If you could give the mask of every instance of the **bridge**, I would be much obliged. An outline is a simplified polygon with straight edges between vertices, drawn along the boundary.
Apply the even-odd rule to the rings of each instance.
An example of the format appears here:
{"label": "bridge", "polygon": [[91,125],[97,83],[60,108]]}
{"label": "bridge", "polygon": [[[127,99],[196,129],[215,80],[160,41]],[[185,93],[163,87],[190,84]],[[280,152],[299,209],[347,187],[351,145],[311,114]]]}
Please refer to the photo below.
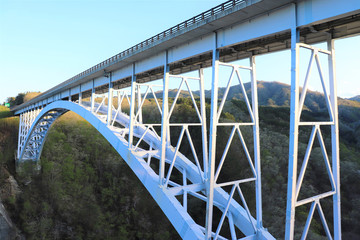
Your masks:
{"label": "bridge", "polygon": [[[306,239],[314,213],[318,211],[327,239],[341,239],[339,145],[337,95],[335,72],[334,39],[360,34],[360,2],[356,0],[337,1],[333,0],[305,0],[301,1],[285,0],[231,0],[200,14],[154,36],[84,71],[27,102],[12,109],[20,117],[17,162],[33,161],[38,162],[50,127],[57,118],[69,111],[79,114],[97,129],[109,142],[129,166],[152,196],[183,239],[224,239],[228,238],[235,239],[275,239],[263,225],[262,212],[260,143],[256,70],[256,56],[291,48],[291,102],[288,182],[285,239],[294,239],[295,215],[296,208],[306,204],[311,206],[301,239]],[[299,194],[315,137],[319,141],[331,187],[331,191],[300,200]],[[300,119],[309,83],[311,69],[316,67],[322,84],[330,120],[321,122],[305,122]],[[247,158],[239,160],[248,162],[251,176],[223,182],[218,180],[234,137],[239,139]],[[220,119],[231,84],[236,81],[239,92],[243,95],[249,117],[248,121],[225,122]],[[170,119],[183,91],[187,93],[196,114],[195,122],[175,122]],[[298,175],[298,140],[301,134],[300,126],[310,126],[312,130],[305,156]],[[190,196],[206,203],[205,223],[198,222],[190,215],[191,207]],[[253,181],[256,204],[256,214],[251,214],[242,185]],[[329,227],[320,203],[323,198],[333,198],[333,230]],[[301,93],[299,67],[301,49],[309,50],[311,57],[305,61],[308,65]],[[231,129],[224,152],[216,153],[217,131],[221,128]],[[153,111],[159,115],[158,122],[149,122],[143,116],[144,105],[150,98],[153,104]],[[327,153],[322,135],[321,126],[331,126],[331,162]],[[211,82],[210,124],[206,122],[206,108],[204,83]],[[246,74],[251,80],[251,96],[247,96],[243,79]],[[328,74],[324,73],[319,57],[325,55],[328,59]],[[182,154],[179,147],[186,143],[193,156]],[[246,126],[252,128],[252,137],[247,140],[242,130]],[[201,138],[202,146],[200,150],[193,145],[194,137]],[[219,85],[222,81],[226,86],[223,96],[219,96]],[[313,45],[322,42],[327,42],[327,49],[320,49]],[[244,66],[233,62],[242,59],[248,59],[250,63]],[[203,72],[207,68],[211,68],[211,79],[206,79]],[[176,84],[177,92],[171,96],[169,88]],[[193,85],[199,86],[198,96],[194,96]],[[222,233],[225,222],[228,226],[229,233]],[[199,137],[191,133],[194,128],[198,129]],[[253,151],[247,146],[250,140],[253,146]],[[174,141],[175,128],[179,129]],[[325,89],[328,82],[331,89]]]}

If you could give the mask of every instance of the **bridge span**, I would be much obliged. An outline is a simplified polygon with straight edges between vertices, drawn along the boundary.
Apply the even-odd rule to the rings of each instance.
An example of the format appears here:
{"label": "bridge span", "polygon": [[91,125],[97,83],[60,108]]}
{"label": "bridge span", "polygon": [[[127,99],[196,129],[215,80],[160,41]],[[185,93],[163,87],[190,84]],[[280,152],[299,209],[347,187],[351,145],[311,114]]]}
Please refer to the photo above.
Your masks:
{"label": "bridge span", "polygon": [[[339,144],[334,39],[360,34],[360,2],[356,0],[337,1],[333,0],[305,0],[301,1],[285,0],[230,0],[164,31],[84,71],[23,104],[12,109],[20,118],[17,162],[38,161],[49,129],[54,121],[64,113],[72,111],[89,121],[112,145],[134,172],[158,204],[183,239],[275,239],[263,226],[262,215],[261,172],[256,63],[256,56],[291,48],[291,95],[289,165],[285,239],[294,239],[295,213],[296,207],[307,204],[311,206],[301,239],[306,238],[314,212],[318,211],[327,239],[341,239]],[[298,198],[309,158],[315,138],[319,141],[332,190],[303,200]],[[310,72],[315,64],[322,84],[330,120],[322,122],[303,122],[300,118],[309,83]],[[220,182],[219,177],[234,137],[240,139],[246,158],[239,160],[248,162],[251,176],[230,181]],[[238,82],[237,89],[243,96],[250,117],[248,121],[224,122],[220,119],[233,80]],[[196,113],[196,122],[174,122],[170,120],[182,91],[186,90]],[[310,126],[312,130],[305,156],[298,175],[298,148],[299,130],[300,126]],[[191,207],[190,196],[206,203],[205,223],[196,222],[190,213]],[[254,182],[254,194],[256,198],[256,212],[253,216],[249,209],[247,199],[242,190],[243,183]],[[311,52],[301,93],[299,75],[300,48]],[[329,197],[333,198],[333,230],[329,227],[321,206],[321,199]],[[142,113],[146,101],[151,98],[160,120],[155,123],[148,123]],[[218,128],[232,129],[223,153],[216,153]],[[321,132],[321,126],[331,126],[331,161],[326,151]],[[205,82],[211,82],[211,98],[210,123],[206,123]],[[190,128],[198,128],[202,142],[202,149],[195,149]],[[253,151],[250,151],[242,131],[245,126],[252,128]],[[251,80],[251,98],[246,92],[242,78],[246,73]],[[186,156],[179,151],[184,139],[193,156]],[[173,84],[176,79],[179,84],[174,96],[169,96],[169,84]],[[324,54],[328,59],[327,66],[328,74],[324,73],[322,64],[319,59]],[[211,67],[212,79],[204,79],[203,68]],[[226,87],[223,97],[218,94],[219,82],[225,82]],[[170,142],[175,127],[180,129],[176,142]],[[245,66],[232,63],[240,59],[249,59],[249,64]],[[199,86],[198,97],[194,96],[191,81]],[[327,49],[320,49],[313,45],[322,42],[327,42]],[[225,68],[229,69],[227,79],[220,79],[225,74],[219,74]],[[228,225],[229,233],[223,233],[224,222]],[[162,85],[154,85],[152,81],[162,79]],[[189,76],[187,72],[197,72],[197,77]],[[156,168],[151,167],[155,161]],[[331,89],[326,89],[328,83]],[[220,210],[218,215],[213,213]]]}

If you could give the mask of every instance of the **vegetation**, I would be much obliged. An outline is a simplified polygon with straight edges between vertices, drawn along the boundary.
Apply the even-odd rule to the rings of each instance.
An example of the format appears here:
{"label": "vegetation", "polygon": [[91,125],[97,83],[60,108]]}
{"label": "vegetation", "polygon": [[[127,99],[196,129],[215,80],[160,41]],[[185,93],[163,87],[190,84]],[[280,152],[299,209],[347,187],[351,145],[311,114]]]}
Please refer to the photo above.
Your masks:
{"label": "vegetation", "polygon": [[39,95],[41,93],[39,92],[27,92],[24,97],[23,101],[25,102],[23,103],[27,102],[33,98]]}
{"label": "vegetation", "polygon": [[0,119],[9,117],[13,116],[13,114],[10,110],[10,109],[4,106],[0,105]]}
{"label": "vegetation", "polygon": [[41,159],[41,174],[34,176],[30,184],[22,185],[23,192],[16,202],[6,202],[15,220],[28,239],[163,239],[176,238],[176,234],[163,214],[151,197],[138,181],[135,176],[110,145],[94,128],[78,116],[72,113],[68,113],[56,122],[50,131]]}
{"label": "vegetation", "polygon": [[[28,239],[179,239],[178,235],[154,201],[136,177],[106,140],[91,126],[80,117],[72,113],[67,113],[56,121],[50,131],[41,156],[41,174],[34,176],[30,185],[17,176],[21,184],[22,194],[16,199],[3,199],[14,220]],[[277,91],[276,96],[269,91],[267,97],[273,101],[264,100],[259,108],[262,170],[264,225],[277,239],[282,239],[284,235],[287,182],[289,129],[289,109],[286,97],[279,93],[275,84],[272,88]],[[348,101],[339,102],[340,127],[341,180],[343,239],[360,239],[360,192],[357,184],[360,180],[360,126],[359,121],[360,107],[353,101]],[[313,194],[328,191],[330,186],[319,144],[315,142],[300,194],[301,199]],[[0,163],[14,174],[14,155],[17,144],[18,119],[7,115],[5,110],[0,121]],[[251,172],[239,139],[235,137],[219,177],[219,182],[250,176]],[[231,97],[226,103],[220,122],[245,121],[249,120],[246,106],[240,95]],[[182,97],[177,104],[170,122],[198,121],[195,109],[190,99]],[[302,115],[302,120],[320,120],[325,118],[324,106],[310,107],[311,99],[306,99],[306,109]],[[301,127],[299,143],[299,165],[302,161],[311,131],[311,127]],[[300,238],[300,233],[306,220],[309,206],[296,208],[296,239]],[[220,159],[231,130],[228,126],[218,130],[217,158]],[[325,239],[320,219],[316,212],[308,237],[312,239]],[[143,114],[147,122],[158,122],[160,115],[154,110],[155,104],[151,98],[146,104]],[[255,208],[253,184],[243,184],[242,189],[253,215]],[[332,228],[331,199],[320,200],[330,228]],[[202,204],[195,205],[191,213],[196,222],[204,222]],[[252,149],[252,129],[248,127],[240,127],[251,153]],[[330,129],[322,126],[322,134],[330,157]],[[181,152],[191,159],[191,149],[185,144],[180,147]],[[172,144],[176,143],[180,129],[173,128],[172,133]],[[201,149],[201,139],[195,137],[193,141],[196,149]],[[190,133],[194,136],[199,136],[200,128],[191,128]],[[286,96],[286,86],[280,86]],[[207,114],[209,115],[209,102],[207,98]]]}
{"label": "vegetation", "polygon": [[28,92],[24,93],[20,93],[15,97],[8,97],[6,101],[6,103],[9,103],[11,108],[12,107],[18,105],[19,105],[30,100],[40,94],[40,92]]}

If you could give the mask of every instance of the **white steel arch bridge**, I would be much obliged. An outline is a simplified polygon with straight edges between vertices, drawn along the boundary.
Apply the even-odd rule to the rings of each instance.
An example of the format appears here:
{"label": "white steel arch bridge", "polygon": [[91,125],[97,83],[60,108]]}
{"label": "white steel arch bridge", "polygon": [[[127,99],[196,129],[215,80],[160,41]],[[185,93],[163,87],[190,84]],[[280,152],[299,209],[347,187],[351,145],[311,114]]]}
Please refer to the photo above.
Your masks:
{"label": "white steel arch bridge", "polygon": [[[340,189],[337,102],[334,53],[334,39],[360,34],[360,3],[356,0],[339,1],[331,0],[278,1],[264,0],[235,0],[226,2],[173,27],[122,52],[54,87],[31,100],[12,109],[20,118],[18,150],[18,162],[39,160],[48,131],[54,121],[65,112],[73,111],[91,123],[112,145],[134,172],[158,204],[183,239],[225,239],[220,233],[225,221],[228,225],[230,239],[239,239],[239,231],[244,235],[243,239],[275,239],[264,227],[262,221],[261,169],[256,68],[256,55],[291,48],[291,94],[289,167],[285,239],[294,239],[295,208],[305,204],[311,205],[302,238],[306,238],[314,212],[318,212],[328,239],[341,239]],[[306,199],[299,199],[299,193],[315,137],[319,142],[332,190]],[[315,64],[323,87],[330,119],[322,122],[303,122],[300,118],[308,86],[309,76]],[[224,182],[218,180],[233,138],[239,138],[246,157],[241,161],[247,161],[252,176]],[[219,121],[233,80],[238,82],[239,92],[243,94],[250,121],[225,122]],[[198,121],[181,123],[170,121],[177,101],[182,92],[181,88],[187,91]],[[313,127],[309,142],[299,175],[297,171],[299,128],[303,126]],[[190,195],[206,203],[206,223],[196,223],[189,213],[190,206],[187,200]],[[256,213],[252,216],[242,189],[242,183],[255,182]],[[307,49],[310,54],[301,95],[299,88],[299,61],[300,49]],[[155,104],[153,110],[159,112],[160,120],[156,123],[147,123],[142,114],[144,103],[150,97]],[[321,199],[333,197],[333,230],[329,228],[321,207]],[[216,154],[217,132],[220,127],[229,128],[231,132],[224,152]],[[212,81],[210,123],[206,123],[205,93],[204,81]],[[324,145],[320,126],[331,126],[331,162]],[[219,70],[227,67],[230,73],[225,80],[226,88],[222,98],[218,97],[219,81]],[[202,149],[195,149],[190,128],[201,128]],[[249,75],[251,82],[251,98],[247,97],[243,81],[244,72]],[[179,150],[185,138],[193,157],[184,156]],[[169,85],[176,78],[180,84],[169,102]],[[325,74],[319,58],[322,54],[327,56],[329,73]],[[252,139],[246,140],[241,131],[245,125],[252,128]],[[176,142],[170,142],[173,127],[181,128]],[[190,82],[196,82],[199,87],[199,98],[195,99]],[[212,67],[212,79],[205,79],[203,72],[204,67]],[[249,64],[245,66],[230,63],[235,60],[249,58]],[[312,45],[321,42],[328,42],[327,49],[319,49]],[[182,177],[181,182],[172,180],[175,172]],[[162,78],[162,85],[156,87],[151,82]],[[214,220],[214,208],[221,212],[219,219]],[[158,170],[149,166],[152,161],[157,162]],[[246,146],[249,141],[253,142],[253,152]],[[186,75],[191,71],[197,71],[197,77]],[[124,101],[128,104],[129,112],[123,111]],[[160,98],[156,88],[162,90]],[[331,87],[328,91],[326,82]],[[161,128],[161,132],[154,129]]]}

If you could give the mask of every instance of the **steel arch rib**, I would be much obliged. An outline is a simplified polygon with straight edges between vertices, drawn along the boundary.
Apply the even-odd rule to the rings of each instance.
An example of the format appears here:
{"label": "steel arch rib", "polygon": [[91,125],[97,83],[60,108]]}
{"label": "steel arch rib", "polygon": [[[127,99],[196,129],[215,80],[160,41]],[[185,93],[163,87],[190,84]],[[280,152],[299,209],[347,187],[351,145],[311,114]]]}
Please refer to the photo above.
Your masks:
{"label": "steel arch rib", "polygon": [[[202,227],[195,222],[176,198],[169,190],[159,185],[158,175],[153,170],[144,159],[128,148],[128,142],[123,138],[118,136],[103,122],[95,115],[85,107],[69,101],[57,101],[45,106],[35,119],[27,134],[25,143],[19,159],[21,159],[32,135],[36,127],[48,112],[56,110],[61,112],[56,118],[69,111],[75,112],[82,117],[98,130],[120,155],[136,175],[160,207],[179,234],[184,239],[204,239],[205,236]],[[252,224],[249,220],[246,211],[235,201],[231,201],[229,211],[234,215],[234,224],[247,236],[253,235],[253,231]],[[189,180],[193,182],[199,182],[200,178],[197,167],[183,155],[179,154],[176,158],[176,166],[182,168],[186,168]],[[227,203],[229,197],[228,193],[221,189],[217,189],[213,199],[223,206]],[[275,239],[266,231],[260,231],[256,239]],[[125,125],[128,120],[128,116],[124,114],[117,116],[117,121]],[[38,157],[40,157],[42,148],[46,139],[49,127],[43,137],[41,141]],[[133,135],[141,136],[144,133],[145,129],[137,128]],[[172,159],[174,154],[170,148],[166,154],[168,159]],[[156,139],[154,134],[148,133],[150,139]],[[254,224],[257,221],[251,216],[251,220]]]}

